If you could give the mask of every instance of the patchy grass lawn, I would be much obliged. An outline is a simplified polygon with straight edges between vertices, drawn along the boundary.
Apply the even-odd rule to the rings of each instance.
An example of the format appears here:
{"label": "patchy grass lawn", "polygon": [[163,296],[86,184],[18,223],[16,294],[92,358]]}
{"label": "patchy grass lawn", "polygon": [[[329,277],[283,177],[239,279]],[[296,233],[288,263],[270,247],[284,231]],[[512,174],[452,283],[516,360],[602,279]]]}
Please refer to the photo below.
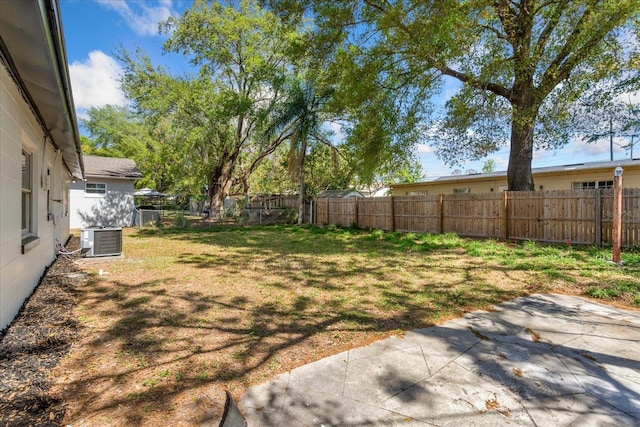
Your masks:
{"label": "patchy grass lawn", "polygon": [[228,387],[236,398],[249,386],[263,382],[294,367],[407,330],[431,325],[472,310],[490,308],[501,301],[536,292],[562,292],[602,298],[625,307],[640,307],[640,253],[624,253],[625,268],[609,264],[610,252],[595,248],[551,247],[528,242],[517,244],[462,239],[450,234],[438,236],[299,227],[124,230],[124,260],[79,260],[90,276],[80,290],[76,314],[84,328],[68,356],[54,373],[57,394],[69,405],[64,423],[75,425],[185,425],[202,420],[207,409],[204,395],[223,396],[220,391]]}

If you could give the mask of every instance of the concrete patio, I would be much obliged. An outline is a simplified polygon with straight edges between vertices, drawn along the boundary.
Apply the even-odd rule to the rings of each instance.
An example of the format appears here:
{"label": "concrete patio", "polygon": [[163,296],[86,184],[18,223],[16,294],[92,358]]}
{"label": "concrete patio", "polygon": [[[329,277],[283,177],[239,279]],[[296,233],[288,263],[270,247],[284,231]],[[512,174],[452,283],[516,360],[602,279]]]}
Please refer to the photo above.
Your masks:
{"label": "concrete patio", "polygon": [[403,338],[393,337],[329,357],[282,374],[274,381],[250,388],[241,398],[239,405],[251,426],[344,426],[387,425],[410,426],[444,425],[603,426],[640,426],[640,312],[622,310],[573,296],[550,294],[521,298],[501,304],[493,311],[478,311],[437,326],[407,332]]}

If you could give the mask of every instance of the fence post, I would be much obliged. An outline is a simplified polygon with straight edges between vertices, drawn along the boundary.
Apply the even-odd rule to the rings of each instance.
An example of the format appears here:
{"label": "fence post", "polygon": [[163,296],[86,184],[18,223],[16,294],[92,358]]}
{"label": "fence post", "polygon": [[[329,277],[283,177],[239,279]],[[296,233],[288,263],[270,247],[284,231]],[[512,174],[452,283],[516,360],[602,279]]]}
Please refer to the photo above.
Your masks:
{"label": "fence post", "polygon": [[325,210],[325,224],[330,225],[331,223],[330,224],[329,205],[329,198],[325,198],[324,200]]}
{"label": "fence post", "polygon": [[355,213],[355,219],[354,224],[355,222],[355,228],[359,228],[359,221],[358,214],[359,216],[358,209],[358,201],[359,197],[354,197],[355,201],[355,205],[354,209]]}
{"label": "fence post", "polygon": [[503,229],[504,237],[505,241],[507,241],[509,236],[508,223],[508,192],[504,190],[503,195]]}
{"label": "fence post", "polygon": [[389,231],[394,232],[395,230],[395,220],[394,201],[394,197],[392,196],[390,196],[390,212],[391,220],[390,219],[391,226],[391,230]]}
{"label": "fence post", "polygon": [[444,194],[440,194],[439,197],[439,202],[438,206],[439,212],[439,229],[438,227],[439,234],[443,234],[444,232]]}
{"label": "fence post", "polygon": [[595,216],[594,214],[595,222],[595,240],[594,244],[598,246],[598,247],[602,247],[602,204],[601,206],[602,189],[597,189],[595,192]]}

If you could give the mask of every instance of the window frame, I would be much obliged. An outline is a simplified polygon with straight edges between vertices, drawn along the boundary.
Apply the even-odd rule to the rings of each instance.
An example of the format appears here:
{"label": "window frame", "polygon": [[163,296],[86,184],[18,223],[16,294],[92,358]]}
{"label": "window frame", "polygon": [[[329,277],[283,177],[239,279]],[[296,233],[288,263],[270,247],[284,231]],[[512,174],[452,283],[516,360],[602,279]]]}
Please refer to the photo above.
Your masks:
{"label": "window frame", "polygon": [[22,155],[21,192],[21,232],[22,238],[23,238],[33,235],[33,155],[34,154],[22,148]]}
{"label": "window frame", "polygon": [[578,190],[601,189],[606,189],[613,188],[613,180],[602,180],[598,181],[582,181],[572,182],[571,185],[572,190]]}
{"label": "window frame", "polygon": [[[100,182],[95,182],[85,181],[85,197],[104,197],[107,192],[107,184]],[[88,187],[90,186],[95,186],[90,189]]]}
{"label": "window frame", "polygon": [[453,194],[467,194],[471,193],[471,188],[467,187],[463,188],[453,188]]}
{"label": "window frame", "polygon": [[21,166],[21,237],[21,253],[25,254],[37,246],[40,240],[37,234],[37,225],[36,216],[37,208],[34,189],[34,167],[36,164],[34,160],[34,152],[29,150],[23,146],[22,151],[22,158],[24,162]]}

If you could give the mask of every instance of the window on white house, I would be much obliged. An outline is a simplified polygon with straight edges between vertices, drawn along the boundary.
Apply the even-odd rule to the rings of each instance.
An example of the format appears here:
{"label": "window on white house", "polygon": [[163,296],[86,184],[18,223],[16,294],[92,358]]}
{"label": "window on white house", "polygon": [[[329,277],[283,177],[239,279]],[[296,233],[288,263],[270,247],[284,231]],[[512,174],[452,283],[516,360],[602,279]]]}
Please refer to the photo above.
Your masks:
{"label": "window on white house", "polygon": [[22,226],[22,237],[29,235],[32,231],[32,209],[33,205],[32,200],[32,155],[24,150],[22,152],[22,199],[21,204]]}
{"label": "window on white house", "polygon": [[102,195],[106,194],[106,184],[104,183],[96,183],[86,182],[85,185],[85,193],[88,194],[98,195]]}
{"label": "window on white house", "polygon": [[428,193],[429,192],[425,190],[423,191],[407,191],[406,194],[408,196],[423,195],[427,195]]}
{"label": "window on white house", "polygon": [[457,194],[470,193],[470,188],[454,188],[453,191],[454,194]]}

